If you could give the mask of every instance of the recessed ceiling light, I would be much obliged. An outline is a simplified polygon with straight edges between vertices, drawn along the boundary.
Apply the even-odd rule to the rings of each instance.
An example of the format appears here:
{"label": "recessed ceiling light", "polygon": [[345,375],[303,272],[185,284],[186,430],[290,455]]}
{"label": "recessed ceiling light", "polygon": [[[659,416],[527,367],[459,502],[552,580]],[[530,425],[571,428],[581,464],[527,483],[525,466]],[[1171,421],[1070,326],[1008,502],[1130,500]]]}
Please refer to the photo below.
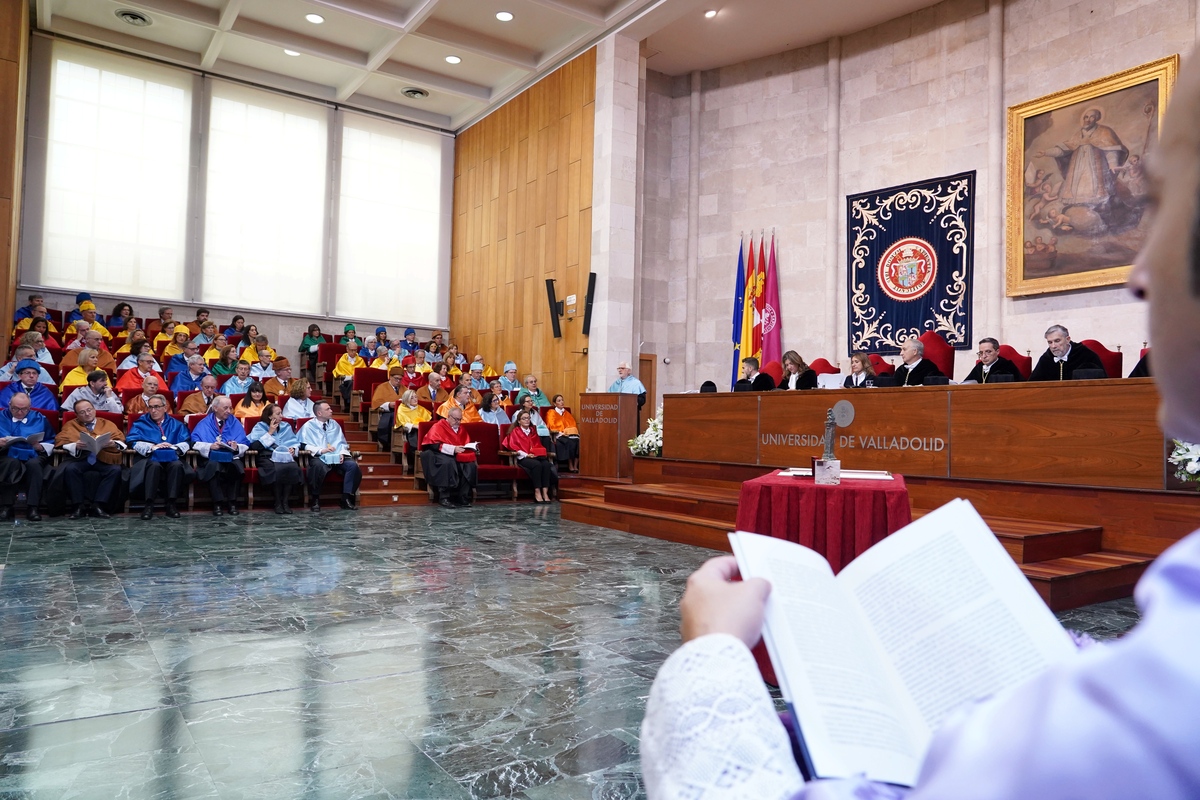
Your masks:
{"label": "recessed ceiling light", "polygon": [[428,98],[429,94],[426,90],[416,87],[405,87],[400,91],[403,95],[411,99],[418,100]]}
{"label": "recessed ceiling light", "polygon": [[455,65],[461,63],[462,59],[455,55],[450,55],[445,58],[447,63]]}
{"label": "recessed ceiling light", "polygon": [[305,15],[305,19],[311,23],[316,24],[322,24],[325,20],[323,16],[313,13]]}
{"label": "recessed ceiling light", "polygon": [[705,12],[704,16],[709,19],[714,18],[718,13],[716,9],[712,9]]}
{"label": "recessed ceiling light", "polygon": [[152,24],[152,19],[142,12],[130,9],[118,9],[115,13],[118,18],[127,24],[137,27],[146,27]]}
{"label": "recessed ceiling light", "polygon": [[296,57],[300,56],[300,52],[289,49],[284,49],[284,53],[289,56]]}
{"label": "recessed ceiling light", "polygon": [[513,20],[514,16],[511,12],[505,11],[497,12],[496,17],[499,21],[506,22]]}

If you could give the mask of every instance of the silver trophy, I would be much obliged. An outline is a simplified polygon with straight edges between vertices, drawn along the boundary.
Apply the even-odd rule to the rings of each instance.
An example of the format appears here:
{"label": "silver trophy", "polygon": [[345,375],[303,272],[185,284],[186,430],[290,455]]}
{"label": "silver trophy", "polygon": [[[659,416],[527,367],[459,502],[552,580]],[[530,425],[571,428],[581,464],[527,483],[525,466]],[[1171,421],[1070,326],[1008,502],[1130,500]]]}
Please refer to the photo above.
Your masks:
{"label": "silver trophy", "polygon": [[854,421],[855,411],[853,405],[847,400],[840,400],[832,408],[827,411],[824,435],[824,451],[822,457],[813,461],[813,472],[816,484],[833,485],[840,483],[840,463],[834,450],[835,429],[848,427]]}

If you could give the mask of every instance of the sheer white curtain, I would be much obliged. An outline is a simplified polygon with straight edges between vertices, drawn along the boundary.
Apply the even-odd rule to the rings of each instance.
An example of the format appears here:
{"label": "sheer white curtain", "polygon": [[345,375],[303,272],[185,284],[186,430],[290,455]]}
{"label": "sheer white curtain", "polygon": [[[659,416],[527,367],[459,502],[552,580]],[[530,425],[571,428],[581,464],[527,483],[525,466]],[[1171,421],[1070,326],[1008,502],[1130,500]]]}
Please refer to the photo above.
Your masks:
{"label": "sheer white curtain", "polygon": [[172,298],[182,293],[185,258],[193,77],[189,74],[63,42],[55,42],[52,49],[48,111],[44,220],[41,229],[41,265],[30,282],[46,286],[123,294],[135,286],[138,293]]}
{"label": "sheer white curtain", "polygon": [[427,326],[438,326],[443,305],[441,276],[449,267],[443,250],[444,160],[452,157],[452,141],[439,133],[346,112],[343,116],[335,315],[374,320],[399,320]]}
{"label": "sheer white curtain", "polygon": [[324,312],[322,300],[328,151],[328,108],[320,105],[220,81],[212,81],[207,166],[205,232],[201,297],[208,303],[312,313]]}

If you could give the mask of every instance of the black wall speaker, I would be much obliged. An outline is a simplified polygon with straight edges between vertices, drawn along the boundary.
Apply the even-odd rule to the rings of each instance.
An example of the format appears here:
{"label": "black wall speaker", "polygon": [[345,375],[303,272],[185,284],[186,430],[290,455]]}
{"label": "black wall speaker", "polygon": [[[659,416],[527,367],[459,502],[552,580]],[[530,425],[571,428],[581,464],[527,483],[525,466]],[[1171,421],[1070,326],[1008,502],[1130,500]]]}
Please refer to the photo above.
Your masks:
{"label": "black wall speaker", "polygon": [[554,284],[554,279],[545,279],[550,313],[550,318],[554,338],[562,338],[559,317],[562,313],[562,304],[557,301]]}
{"label": "black wall speaker", "polygon": [[596,273],[592,272],[589,275],[587,292],[585,300],[585,307],[582,331],[583,335],[588,336],[590,332],[591,321],[596,279]]}

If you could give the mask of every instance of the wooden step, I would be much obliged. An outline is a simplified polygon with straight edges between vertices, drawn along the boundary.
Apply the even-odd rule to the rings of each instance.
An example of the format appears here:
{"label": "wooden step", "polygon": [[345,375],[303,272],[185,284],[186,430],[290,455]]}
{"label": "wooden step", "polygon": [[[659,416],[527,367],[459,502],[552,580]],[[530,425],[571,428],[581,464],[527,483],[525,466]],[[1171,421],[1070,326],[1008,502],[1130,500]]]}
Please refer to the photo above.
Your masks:
{"label": "wooden step", "polygon": [[560,503],[562,519],[580,522],[670,541],[729,552],[730,548],[727,535],[730,530],[729,524],[701,519],[682,514],[624,506],[613,506],[600,499],[565,499]]}
{"label": "wooden step", "polygon": [[1020,568],[1050,608],[1055,611],[1067,610],[1086,605],[1130,596],[1136,583],[1153,559],[1149,556],[1135,555],[1106,551],[1099,551],[1083,555],[1055,559],[1029,564],[1019,564]]}
{"label": "wooden step", "polygon": [[412,476],[379,476],[364,473],[360,485],[362,490],[384,490],[393,492],[399,489],[413,490],[414,484]]}
{"label": "wooden step", "polygon": [[726,487],[683,484],[609,485],[604,490],[604,499],[609,505],[630,507],[659,512],[664,511],[721,523],[727,530],[733,530],[736,523],[739,492]]}
{"label": "wooden step", "polygon": [[370,464],[379,465],[393,464],[390,454],[378,451],[364,450],[358,450],[361,454],[359,461],[360,467]]}
{"label": "wooden step", "polygon": [[562,500],[569,499],[587,499],[604,500],[604,493],[603,489],[594,489],[586,486],[580,485],[567,486],[560,482],[558,490],[558,498]]}
{"label": "wooden step", "polygon": [[358,504],[363,507],[403,506],[426,505],[430,503],[427,492],[413,490],[411,479],[406,480],[403,488],[397,488],[394,481],[392,488],[368,488],[365,478],[358,495]]}
{"label": "wooden step", "polygon": [[[1009,554],[1019,565],[1075,556],[1080,556],[1102,550],[1102,527],[1066,523],[984,516],[985,521]],[[914,520],[929,512],[924,510],[913,510]]]}
{"label": "wooden step", "polygon": [[386,463],[378,464],[369,462],[365,464],[359,464],[364,477],[372,476],[396,478],[400,477],[404,474],[402,465],[390,463]]}

